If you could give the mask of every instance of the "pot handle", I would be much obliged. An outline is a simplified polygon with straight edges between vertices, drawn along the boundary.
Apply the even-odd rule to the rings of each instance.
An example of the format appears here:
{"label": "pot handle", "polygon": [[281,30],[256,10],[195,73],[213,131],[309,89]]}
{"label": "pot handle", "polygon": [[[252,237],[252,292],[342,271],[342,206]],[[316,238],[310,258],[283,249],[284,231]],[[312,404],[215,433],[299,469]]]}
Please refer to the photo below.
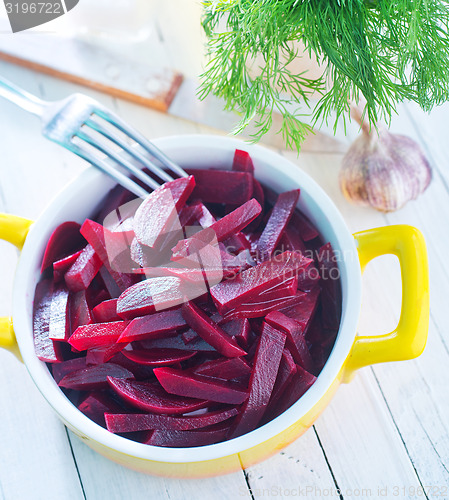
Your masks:
{"label": "pot handle", "polygon": [[[32,221],[21,217],[0,213],[0,239],[11,243],[21,250],[22,248],[31,225]],[[12,318],[8,317],[0,318],[0,348],[4,348],[15,354],[18,359],[22,361],[13,329]]]}
{"label": "pot handle", "polygon": [[377,336],[357,336],[345,364],[344,381],[349,382],[357,369],[371,364],[412,359],[418,357],[424,350],[427,338],[429,322],[429,287],[428,264],[425,241],[421,232],[416,228],[405,225],[396,225],[372,229],[354,234],[358,251],[362,273],[369,262],[376,257],[387,254],[392,254],[398,257],[401,269],[402,289],[402,303],[400,320],[396,329],[390,333]]}

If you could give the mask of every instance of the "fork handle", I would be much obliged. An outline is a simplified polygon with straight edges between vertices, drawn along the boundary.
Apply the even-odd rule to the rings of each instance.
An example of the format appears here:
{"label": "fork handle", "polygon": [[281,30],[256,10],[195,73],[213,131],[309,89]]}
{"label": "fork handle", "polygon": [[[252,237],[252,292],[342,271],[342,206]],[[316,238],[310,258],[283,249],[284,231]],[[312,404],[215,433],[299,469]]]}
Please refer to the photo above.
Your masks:
{"label": "fork handle", "polygon": [[23,109],[35,115],[39,116],[43,115],[46,103],[40,99],[17,86],[6,79],[0,76],[0,96],[12,102]]}

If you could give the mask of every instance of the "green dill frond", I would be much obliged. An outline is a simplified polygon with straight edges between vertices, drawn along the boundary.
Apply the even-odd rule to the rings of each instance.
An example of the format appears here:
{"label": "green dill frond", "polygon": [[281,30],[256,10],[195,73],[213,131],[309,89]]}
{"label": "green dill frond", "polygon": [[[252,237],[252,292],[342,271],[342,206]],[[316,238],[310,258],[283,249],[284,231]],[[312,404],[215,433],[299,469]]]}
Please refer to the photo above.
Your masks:
{"label": "green dill frond", "polygon": [[[364,100],[366,117],[373,125],[381,119],[388,122],[395,111],[397,103],[407,100],[416,102],[425,110],[449,100],[449,4],[442,0],[203,0],[204,10],[203,25],[208,38],[208,62],[203,74],[199,94],[203,98],[212,93],[224,100],[226,109],[241,112],[241,120],[234,132],[242,132],[251,121],[255,124],[254,140],[260,139],[272,126],[271,114],[276,110],[284,116],[280,132],[287,145],[298,149],[311,127],[303,122],[304,115],[311,116],[313,126],[334,117],[336,122],[349,116],[349,101]],[[320,77],[313,79],[307,77],[307,73],[296,74],[291,68],[292,61],[299,57],[298,43],[305,47],[307,54],[318,61],[325,69]],[[312,109],[310,100],[312,94],[321,96]],[[296,104],[296,111],[292,111],[292,102]]]}

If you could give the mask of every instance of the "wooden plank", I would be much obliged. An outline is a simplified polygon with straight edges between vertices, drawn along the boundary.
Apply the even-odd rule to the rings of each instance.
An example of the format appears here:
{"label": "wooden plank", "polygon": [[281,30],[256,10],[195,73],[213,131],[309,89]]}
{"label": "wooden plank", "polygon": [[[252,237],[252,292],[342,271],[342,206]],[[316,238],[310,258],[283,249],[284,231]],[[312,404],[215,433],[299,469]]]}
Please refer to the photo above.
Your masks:
{"label": "wooden plank", "polygon": [[109,500],[140,500],[144,498],[151,498],[151,500],[190,500],[194,498],[208,498],[212,491],[216,500],[226,500],[230,498],[250,498],[248,490],[243,473],[239,472],[230,475],[213,478],[181,480],[152,476],[133,471],[114,463],[99,455],[82,442],[74,435],[70,433],[73,450],[76,457],[87,500],[105,498]]}
{"label": "wooden plank", "polygon": [[337,489],[314,428],[311,428],[299,439],[275,456],[246,470],[247,479],[251,487],[252,496],[256,499],[271,497],[305,497],[309,499],[319,499],[323,497],[322,490],[333,491]]}
{"label": "wooden plank", "polygon": [[148,46],[146,64],[133,61],[132,56],[123,57],[120,53],[62,34],[30,33],[17,33],[13,36],[0,37],[0,59],[21,66],[124,99],[165,112],[169,107],[182,81],[182,74],[164,65],[152,63],[151,54],[162,53],[163,47],[154,36]]}

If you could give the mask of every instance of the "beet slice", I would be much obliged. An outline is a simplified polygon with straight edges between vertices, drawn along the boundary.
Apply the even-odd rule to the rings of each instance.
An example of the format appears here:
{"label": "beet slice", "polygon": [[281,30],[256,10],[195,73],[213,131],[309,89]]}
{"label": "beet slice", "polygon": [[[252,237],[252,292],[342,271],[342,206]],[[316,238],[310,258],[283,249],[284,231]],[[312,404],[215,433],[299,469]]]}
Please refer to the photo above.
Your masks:
{"label": "beet slice", "polygon": [[263,317],[272,311],[291,304],[295,296],[297,287],[297,277],[293,277],[288,279],[283,283],[276,285],[271,289],[263,292],[256,296],[252,297],[248,303],[245,299],[238,307],[225,313],[225,319],[236,318],[252,318]]}
{"label": "beet slice", "polygon": [[127,344],[118,344],[114,343],[109,345],[98,347],[91,348],[87,350],[86,359],[87,364],[93,365],[97,365],[105,363],[112,359],[115,355],[122,351]]}
{"label": "beet slice", "polygon": [[168,430],[193,430],[205,427],[219,423],[229,419],[237,415],[238,411],[236,408],[225,410],[219,410],[207,413],[203,415],[186,417],[174,417],[166,415],[140,414],[114,414],[106,413],[105,417],[107,428],[110,432],[116,433],[140,431],[153,429]]}
{"label": "beet slice", "polygon": [[144,365],[138,364],[125,357],[121,351],[111,358],[111,362],[118,365],[122,366],[133,373],[136,380],[145,380],[147,381],[153,378],[155,380],[152,368]]}
{"label": "beet slice", "polygon": [[203,363],[193,369],[195,374],[218,378],[226,380],[248,376],[251,372],[251,368],[247,362],[241,357],[235,358],[222,358]]}
{"label": "beet slice", "polygon": [[338,330],[340,324],[341,310],[341,289],[339,279],[340,273],[336,256],[330,243],[328,243],[319,249],[317,259],[319,263],[319,268],[321,276],[321,283],[320,281],[321,291],[322,321],[323,327],[332,330]]}
{"label": "beet slice", "polygon": [[313,362],[303,334],[303,331],[299,323],[293,319],[278,311],[274,311],[265,316],[265,321],[272,326],[272,327],[281,331],[287,335],[287,345],[296,362],[306,370],[313,373]]}
{"label": "beet slice", "polygon": [[191,302],[182,305],[182,315],[191,328],[201,337],[223,355],[227,357],[237,357],[247,354],[244,350],[238,346],[237,342],[230,337],[226,332],[213,321],[197,306]]}
{"label": "beet slice", "polygon": [[266,423],[273,418],[273,415],[276,411],[278,403],[280,399],[288,388],[293,379],[293,378],[297,371],[297,367],[291,354],[288,349],[284,349],[278,373],[271,397],[262,421],[262,423]]}
{"label": "beet slice", "polygon": [[245,318],[240,318],[222,322],[218,321],[220,325],[231,337],[235,337],[239,345],[246,347],[248,344],[250,332],[250,325],[247,317],[243,317]]}
{"label": "beet slice", "polygon": [[292,225],[299,230],[302,240],[307,242],[316,238],[320,235],[317,230],[313,225],[300,211],[296,210],[293,215],[292,220]]}
{"label": "beet slice", "polygon": [[159,188],[154,191],[145,199],[137,210],[134,219],[134,228],[137,240],[142,244],[154,249],[160,240],[161,236],[170,229],[179,211],[185,203],[195,187],[195,181],[194,177],[190,176],[185,178],[180,178],[164,184]]}
{"label": "beet slice", "polygon": [[310,323],[310,322],[315,312],[318,302],[318,298],[320,294],[320,290],[319,287],[315,287],[311,292],[304,292],[298,291],[295,298],[291,304],[286,304],[278,308],[280,312],[299,323],[305,336]]}
{"label": "beet slice", "polygon": [[55,284],[63,280],[65,274],[74,263],[81,254],[82,250],[76,252],[53,263],[53,277]]}
{"label": "beet slice", "polygon": [[208,445],[223,441],[226,437],[229,427],[227,426],[217,429],[211,429],[195,431],[185,431],[163,430],[157,429],[153,431],[148,439],[144,441],[144,444],[156,446],[169,447],[195,447]]}
{"label": "beet slice", "polygon": [[119,322],[97,323],[78,327],[68,340],[69,344],[79,351],[97,347],[104,347],[116,342],[128,324],[128,321],[117,321]]}
{"label": "beet slice", "polygon": [[181,304],[187,300],[200,296],[204,293],[204,288],[197,287],[191,283],[185,284],[180,278],[168,276],[168,277],[151,278],[140,282],[130,287],[121,294],[117,303],[117,314],[124,319],[131,319],[148,314],[154,313],[156,310],[161,311]]}
{"label": "beet slice", "polygon": [[52,373],[53,377],[58,384],[65,375],[82,369],[86,367],[86,357],[81,357],[79,358],[75,358],[58,363],[52,364]]}
{"label": "beet slice", "polygon": [[[139,348],[148,349],[163,348],[187,350],[201,352],[217,352],[214,347],[207,343],[192,330],[189,330],[180,335],[178,334],[168,337],[148,340],[145,340],[138,342]],[[189,338],[190,334],[194,337]]]}
{"label": "beet slice", "polygon": [[279,415],[285,411],[303,396],[306,391],[313,385],[317,377],[309,373],[301,367],[297,366],[296,374],[293,376],[289,385],[289,390],[284,391],[284,392],[277,404],[272,417],[273,418]]}
{"label": "beet slice", "polygon": [[228,203],[236,205],[241,205],[248,201],[251,197],[253,189],[253,175],[247,172],[207,169],[188,169],[188,173],[195,177],[196,185],[193,191],[193,196],[200,199],[205,203]]}
{"label": "beet slice", "polygon": [[279,244],[278,247],[282,252],[287,251],[299,251],[305,254],[306,250],[306,247],[299,233],[287,227],[285,229]]}
{"label": "beet slice", "polygon": [[203,203],[199,201],[192,205],[192,209],[196,210],[195,211],[196,217],[197,222],[204,228],[209,227],[216,222],[215,218],[208,209]]}
{"label": "beet slice", "polygon": [[291,218],[299,198],[300,191],[299,189],[281,193],[278,198],[267,223],[258,241],[258,261],[261,262],[268,260],[271,256],[276,248],[283,234],[283,233]]}
{"label": "beet slice", "polygon": [[114,377],[118,379],[124,378],[122,379],[134,378],[133,374],[122,366],[111,363],[100,364],[102,365],[91,366],[72,372],[63,377],[61,381],[57,384],[61,387],[78,390],[91,390],[104,388],[108,387],[108,376]]}
{"label": "beet slice", "polygon": [[130,405],[142,410],[158,414],[163,414],[172,415],[188,413],[211,405],[210,401],[193,398],[189,398],[168,394],[159,384],[150,382],[141,382],[119,378],[109,377],[108,380],[110,386],[118,396]]}
{"label": "beet slice", "polygon": [[64,279],[70,291],[75,292],[87,289],[98,272],[102,265],[102,261],[96,253],[92,246],[89,243],[81,252],[77,259],[66,273]]}
{"label": "beet slice", "polygon": [[246,172],[254,174],[254,166],[251,157],[248,152],[242,150],[236,149],[234,155],[232,167],[233,172],[234,171]]}
{"label": "beet slice", "polygon": [[154,338],[163,337],[174,330],[178,330],[186,326],[186,322],[179,308],[171,310],[163,311],[146,316],[136,318],[131,321],[118,340],[118,342],[128,342],[150,338]]}
{"label": "beet slice", "polygon": [[210,289],[210,293],[219,312],[223,315],[227,312],[239,306],[242,302],[249,303],[263,292],[283,283],[305,271],[311,265],[313,261],[304,257],[300,252],[285,252],[274,257],[270,260],[259,264],[240,273],[235,279],[222,282],[216,285]]}
{"label": "beet slice", "polygon": [[198,352],[196,351],[164,348],[153,348],[151,349],[144,349],[128,351],[123,351],[123,354],[134,362],[154,367],[169,366],[184,361],[193,357]]}
{"label": "beet slice", "polygon": [[248,395],[247,390],[242,388],[241,384],[237,384],[219,379],[190,373],[182,370],[178,370],[171,368],[155,368],[154,373],[156,377],[165,390],[171,394],[186,397],[197,397],[221,403],[230,404],[241,404],[247,399]]}
{"label": "beet slice", "polygon": [[52,341],[49,336],[49,326],[51,314],[51,308],[53,289],[53,285],[51,280],[43,280],[36,285],[33,309],[33,318],[34,344],[36,355],[41,360],[50,363],[56,363],[64,360],[62,354],[61,343]]}
{"label": "beet slice", "polygon": [[274,329],[266,323],[264,323],[254,360],[249,385],[249,396],[233,426],[229,435],[230,439],[237,437],[254,429],[258,425],[264,414],[272,394],[280,364],[286,339],[286,334]]}
{"label": "beet slice", "polygon": [[69,296],[69,305],[70,327],[70,334],[72,334],[79,326],[83,325],[87,325],[92,323],[92,317],[91,312],[89,306],[87,302],[87,297],[85,289],[75,293],[71,293]]}
{"label": "beet slice", "polygon": [[[81,227],[80,232],[94,249],[96,253],[122,293],[124,291],[133,284],[133,278],[112,268],[111,264],[109,259],[118,251],[116,247],[117,240],[115,235],[120,235],[123,233],[114,233],[109,231],[99,224],[89,219],[86,219]],[[125,244],[120,239],[120,248]]]}
{"label": "beet slice", "polygon": [[54,287],[51,299],[49,327],[49,338],[52,340],[63,341],[67,340],[70,335],[69,308],[68,309],[69,301],[69,292],[65,286],[65,284],[59,284],[54,286]]}
{"label": "beet slice", "polygon": [[204,245],[209,244],[216,239],[216,241],[221,241],[225,240],[235,233],[240,231],[245,227],[261,213],[262,209],[258,202],[253,198],[232,212],[216,222],[209,227],[201,231],[190,238],[180,241],[173,249],[173,255],[172,260],[178,260],[183,257],[186,257],[192,253],[198,252]]}
{"label": "beet slice", "polygon": [[102,302],[93,308],[92,313],[94,320],[99,323],[117,321],[121,319],[117,314],[117,298],[108,300]]}
{"label": "beet slice", "polygon": [[115,401],[106,393],[94,391],[88,394],[78,406],[78,409],[89,418],[101,426],[106,427],[104,415],[106,413],[123,413],[125,409]]}
{"label": "beet slice", "polygon": [[55,262],[57,261],[85,245],[85,241],[80,232],[80,226],[78,223],[69,221],[61,224],[54,230],[49,239],[43,257],[41,269],[41,273],[42,273]]}

